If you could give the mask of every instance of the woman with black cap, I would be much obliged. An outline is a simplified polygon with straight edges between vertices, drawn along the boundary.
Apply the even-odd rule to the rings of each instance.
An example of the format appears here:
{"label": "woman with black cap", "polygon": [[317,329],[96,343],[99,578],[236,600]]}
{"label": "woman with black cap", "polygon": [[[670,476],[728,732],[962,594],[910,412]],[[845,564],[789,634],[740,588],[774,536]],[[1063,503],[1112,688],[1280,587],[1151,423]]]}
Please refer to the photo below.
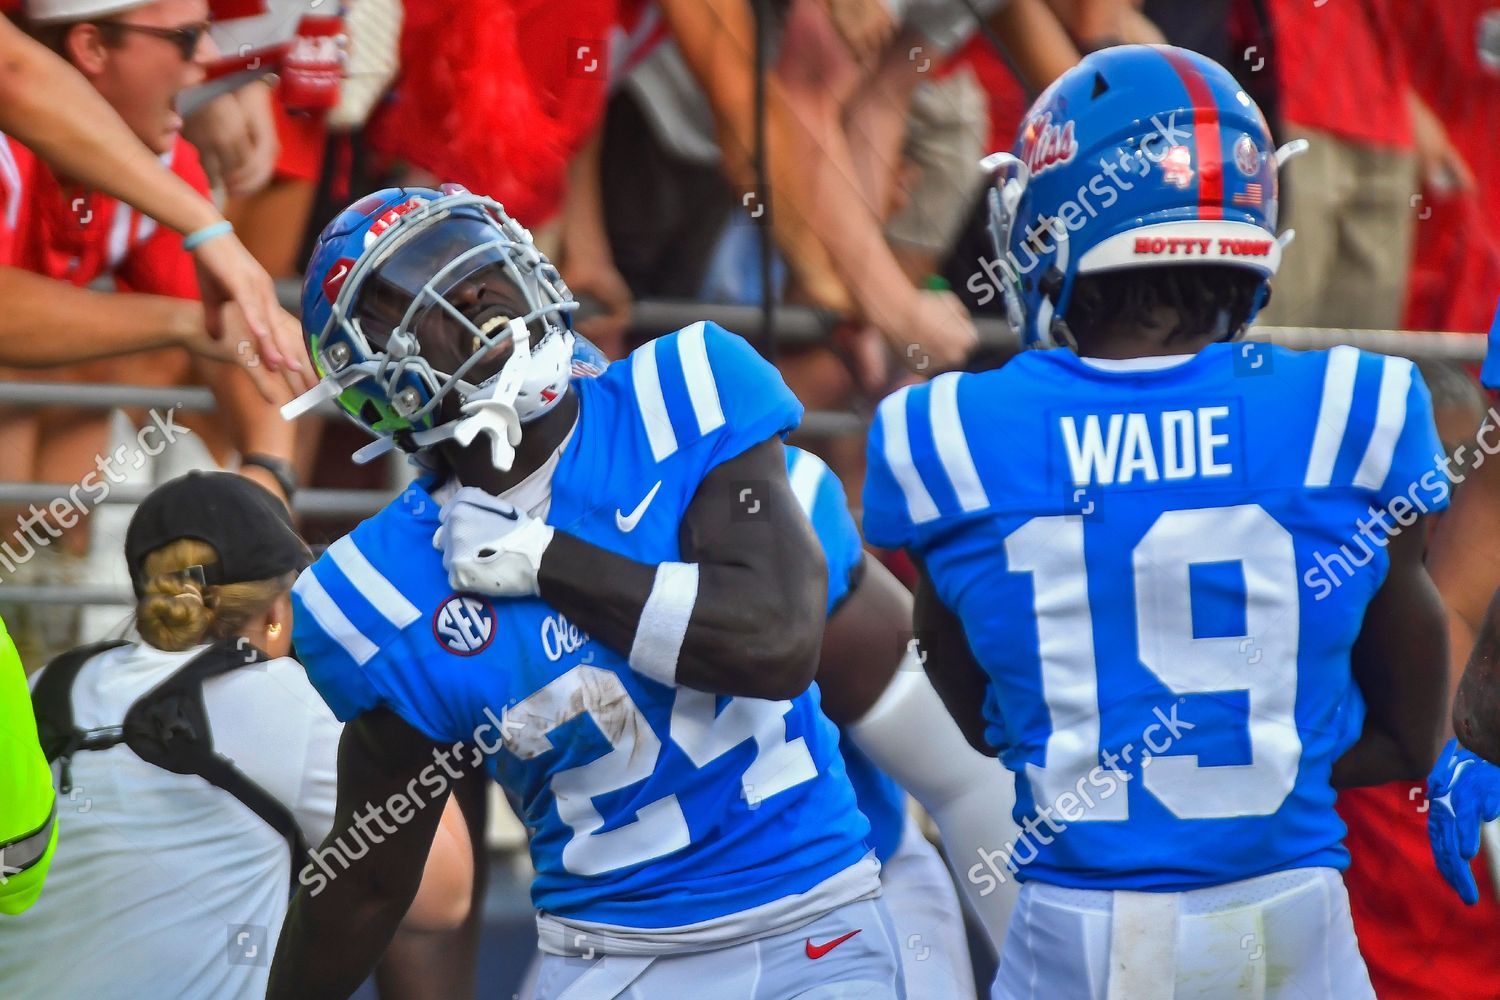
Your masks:
{"label": "woman with black cap", "polygon": [[[332,828],[340,726],[291,657],[289,589],[311,557],[279,499],[249,480],[227,473],[191,473],[154,490],[132,518],[126,540],[140,642],[102,642],[63,654],[36,677],[32,693],[39,733],[58,787],[58,844],[44,897],[28,912],[0,923],[0,979],[7,997],[262,997],[289,894],[299,880],[310,886],[359,863],[353,844],[334,861],[308,853]],[[456,925],[467,913],[472,864],[462,819],[450,802],[407,922],[434,929]]]}

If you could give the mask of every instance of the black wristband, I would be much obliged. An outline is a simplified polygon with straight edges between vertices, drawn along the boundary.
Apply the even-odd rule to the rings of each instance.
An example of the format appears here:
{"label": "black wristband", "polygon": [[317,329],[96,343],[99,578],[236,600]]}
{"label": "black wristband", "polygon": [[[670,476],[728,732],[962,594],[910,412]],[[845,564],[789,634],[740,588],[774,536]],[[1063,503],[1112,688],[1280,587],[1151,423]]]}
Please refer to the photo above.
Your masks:
{"label": "black wristband", "polygon": [[251,466],[263,469],[271,474],[276,480],[289,503],[297,489],[297,483],[295,473],[291,465],[287,460],[261,453],[250,453],[242,456],[240,460],[241,467]]}

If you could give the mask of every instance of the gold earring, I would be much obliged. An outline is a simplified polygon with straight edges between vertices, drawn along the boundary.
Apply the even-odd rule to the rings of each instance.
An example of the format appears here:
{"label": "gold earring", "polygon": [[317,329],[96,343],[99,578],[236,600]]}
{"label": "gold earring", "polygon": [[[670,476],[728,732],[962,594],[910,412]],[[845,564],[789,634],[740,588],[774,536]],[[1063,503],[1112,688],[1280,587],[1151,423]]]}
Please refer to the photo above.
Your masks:
{"label": "gold earring", "polygon": [[273,637],[277,636],[281,633],[282,625],[280,622],[274,622],[266,625],[266,630],[269,635]]}

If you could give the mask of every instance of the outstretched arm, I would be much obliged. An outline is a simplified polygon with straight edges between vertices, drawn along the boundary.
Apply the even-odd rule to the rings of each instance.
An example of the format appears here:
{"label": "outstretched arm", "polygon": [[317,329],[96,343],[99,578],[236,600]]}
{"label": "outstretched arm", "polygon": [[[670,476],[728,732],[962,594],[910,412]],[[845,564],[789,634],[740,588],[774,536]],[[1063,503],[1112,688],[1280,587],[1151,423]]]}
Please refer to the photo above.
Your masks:
{"label": "outstretched arm", "polygon": [[1357,743],[1333,765],[1332,782],[1336,789],[1424,778],[1433,765],[1442,742],[1444,711],[1447,705],[1447,638],[1443,604],[1424,564],[1425,526],[1419,521],[1389,539],[1390,566],[1385,580],[1366,610],[1363,627],[1352,652],[1351,662],[1355,679],[1366,702],[1365,726]]}
{"label": "outstretched arm", "polygon": [[[340,744],[337,806],[332,830],[299,878],[302,885],[288,910],[274,957],[267,997],[271,1000],[310,1000],[348,997],[370,973],[415,898],[449,788],[436,757],[444,750],[390,711],[377,708],[346,725]],[[361,843],[368,850],[356,858],[353,851]]]}
{"label": "outstretched arm", "polygon": [[[5,19],[0,17],[0,129],[32,149],[57,172],[126,202],[167,227],[186,234],[223,221],[221,213],[182,178],[169,170],[141,143],[103,98],[70,65]],[[194,253],[202,276],[211,330],[218,336],[218,307],[227,301],[236,304],[269,370],[286,372],[288,384],[298,390],[312,383],[298,324],[277,305],[273,281],[231,232],[202,243]]]}

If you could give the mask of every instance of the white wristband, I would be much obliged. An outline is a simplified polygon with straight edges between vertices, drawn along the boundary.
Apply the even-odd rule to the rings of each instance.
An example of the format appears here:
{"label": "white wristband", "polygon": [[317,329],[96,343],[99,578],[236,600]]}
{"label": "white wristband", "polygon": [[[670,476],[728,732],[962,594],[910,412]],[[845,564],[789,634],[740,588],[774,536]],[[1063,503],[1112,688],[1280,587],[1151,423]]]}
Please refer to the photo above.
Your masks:
{"label": "white wristband", "polygon": [[699,582],[699,567],[691,563],[664,563],[658,566],[652,590],[643,608],[629,657],[629,666],[642,675],[669,686],[675,686],[678,657],[697,597]]}

